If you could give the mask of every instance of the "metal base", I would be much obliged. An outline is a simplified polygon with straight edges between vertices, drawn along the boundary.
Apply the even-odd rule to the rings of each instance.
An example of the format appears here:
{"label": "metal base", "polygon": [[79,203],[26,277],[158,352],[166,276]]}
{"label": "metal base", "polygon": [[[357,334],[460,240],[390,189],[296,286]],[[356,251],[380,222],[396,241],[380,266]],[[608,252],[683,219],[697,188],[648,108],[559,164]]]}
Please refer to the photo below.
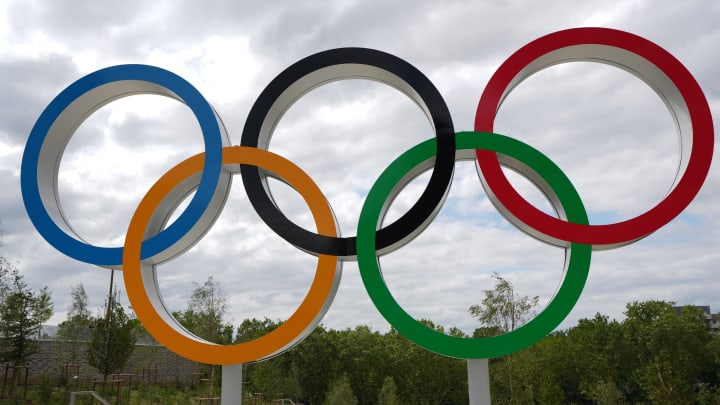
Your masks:
{"label": "metal base", "polygon": [[488,359],[467,359],[468,376],[469,404],[472,405],[491,405],[489,377]]}
{"label": "metal base", "polygon": [[242,364],[238,364],[236,365],[223,365],[222,368],[221,391],[221,404],[229,404],[238,405],[242,404]]}

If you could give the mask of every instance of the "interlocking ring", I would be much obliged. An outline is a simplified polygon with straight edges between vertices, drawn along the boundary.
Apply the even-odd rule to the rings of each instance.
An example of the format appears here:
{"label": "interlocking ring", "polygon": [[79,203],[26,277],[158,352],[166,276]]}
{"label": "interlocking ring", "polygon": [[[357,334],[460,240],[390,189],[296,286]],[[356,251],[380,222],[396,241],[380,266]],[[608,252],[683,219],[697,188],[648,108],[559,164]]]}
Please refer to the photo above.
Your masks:
{"label": "interlocking ring", "polygon": [[[154,265],[140,260],[141,243],[144,235],[155,234],[162,229],[162,223],[157,223],[154,228],[147,225],[168,194],[185,195],[197,185],[197,177],[192,177],[201,170],[204,156],[200,154],[188,159],[171,169],[153,186],[140,203],[132,218],[126,237],[123,260],[123,271],[126,289],[133,308],[147,329],[157,340],[176,353],[199,362],[214,364],[239,364],[272,357],[298,343],[314,329],[326,312],[335,296],[341,278],[341,261],[335,256],[319,255],[315,278],[306,297],[292,316],[276,329],[266,335],[246,343],[231,345],[219,345],[199,339],[179,325],[163,302],[159,289]],[[336,224],[330,206],[319,189],[309,177],[295,165],[283,158],[266,150],[244,147],[224,148],[222,162],[226,165],[240,164],[260,166],[274,174],[279,180],[284,181],[300,193],[309,207],[317,224],[318,232],[329,237],[336,236]]]}
{"label": "interlocking ring", "polygon": [[[363,282],[374,304],[389,323],[407,338],[426,349],[449,356],[463,358],[486,358],[502,356],[527,347],[555,329],[569,313],[578,299],[586,281],[590,265],[591,249],[589,245],[571,243],[565,256],[564,271],[565,277],[554,297],[544,310],[528,323],[517,329],[498,336],[483,338],[462,338],[443,334],[432,329],[415,320],[400,307],[384,283],[375,247],[375,230],[384,215],[384,205],[387,198],[398,186],[407,184],[419,172],[426,168],[434,153],[434,143],[430,140],[417,145],[396,159],[380,176],[369,192],[362,209],[358,226],[358,263]],[[463,152],[479,150],[487,150],[502,154],[508,158],[508,166],[522,173],[537,186],[549,191],[553,208],[563,218],[573,222],[587,224],[588,220],[584,207],[575,189],[561,170],[546,157],[536,150],[516,140],[492,133],[462,132],[456,134],[457,147],[461,158],[469,159],[475,156]]]}
{"label": "interlocking ring", "polygon": [[[85,262],[116,268],[122,264],[128,296],[139,318],[156,339],[180,355],[204,363],[233,364],[257,361],[275,356],[302,340],[319,322],[331,304],[340,281],[342,261],[357,258],[363,283],[375,306],[391,325],[417,344],[441,354],[468,359],[501,356],[527,347],[557,327],[577,302],[588,276],[591,250],[619,247],[648,235],[679,214],[697,194],[709,170],[713,144],[713,127],[709,107],[693,76],[670,54],[643,38],[617,30],[598,28],[579,28],[553,33],[528,44],[503,63],[484,91],[477,109],[475,132],[455,133],[447,106],[433,84],[412,65],[388,53],[360,48],[341,48],[318,53],[293,64],[274,79],[260,95],[246,121],[240,147],[231,147],[219,117],[191,85],[171,73],[151,66],[127,65],[104,69],[80,79],[58,95],[40,116],[30,135],[23,158],[21,175],[23,199],[29,215],[40,234],[62,253]],[[645,80],[665,101],[678,125],[682,148],[680,175],[666,199],[639,217],[613,225],[589,225],[581,199],[564,173],[539,151],[505,136],[492,133],[494,117],[502,101],[517,84],[535,72],[555,63],[588,59],[618,66]],[[394,250],[418,235],[433,220],[449,189],[456,157],[462,159],[477,158],[479,173],[486,192],[502,214],[525,233],[567,249],[563,282],[548,306],[526,325],[500,336],[478,339],[445,336],[417,322],[399,306],[384,283],[377,257]],[[202,340],[186,330],[172,317],[160,294],[154,265],[177,256],[199,240],[223,209],[232,175],[239,172],[253,207],[270,228],[297,247],[318,257],[316,276],[301,306],[276,330],[247,343],[224,346]],[[65,220],[57,196],[57,170],[65,145],[84,118],[114,98],[141,93],[165,94],[188,104],[200,123],[206,150],[169,170],[148,192],[133,215],[123,248],[100,248],[84,243]],[[288,108],[302,95],[325,82],[360,77],[387,83],[407,95],[424,110],[437,136],[412,148],[391,164],[376,181],[364,202],[355,238],[341,238],[331,209],[321,191],[299,167],[267,150],[274,127]],[[291,222],[277,208],[267,188],[268,175],[286,182],[304,197],[318,226],[314,233]],[[420,198],[404,216],[386,227],[380,227],[389,203],[415,176],[432,169],[430,181]],[[500,170],[500,164],[516,170],[545,193],[559,218],[554,218],[534,208],[517,194]],[[198,188],[189,206],[172,225],[164,227],[170,216],[187,194]]]}
{"label": "interlocking ring", "polygon": [[644,213],[632,219],[613,224],[595,225],[572,223],[547,215],[530,204],[514,190],[501,170],[497,154],[479,150],[477,156],[482,180],[494,204],[515,226],[548,243],[564,246],[568,241],[592,244],[594,249],[606,249],[626,245],[646,236],[663,226],[682,212],[698,193],[709,171],[714,145],[714,131],[711,113],[703,92],[689,71],[672,55],[657,45],[643,38],[623,31],[601,28],[576,28],[553,33],[531,42],[519,50],[504,62],[491,78],[482,95],[476,112],[475,131],[493,131],[493,122],[502,102],[518,84],[536,72],[555,64],[576,61],[591,61],[609,64],[624,69],[646,82],[662,99],[670,111],[679,133],[681,144],[681,157],[679,171],[671,190],[664,200]]}
{"label": "interlocking ring", "polygon": [[[229,190],[230,174],[221,170],[222,147],[229,145],[229,139],[222,123],[210,105],[196,89],[181,77],[160,68],[144,65],[119,65],[100,70],[83,77],[62,91],[45,109],[33,127],[27,141],[21,164],[21,189],[26,211],[37,230],[51,245],[64,254],[77,260],[102,266],[117,267],[122,263],[122,247],[109,248],[94,246],[86,243],[73,230],[64,215],[59,200],[57,181],[60,162],[66,145],[83,120],[107,103],[119,98],[136,94],[158,94],[176,99],[186,104],[195,115],[202,131],[205,145],[206,159],[198,188],[187,208],[170,227],[143,242],[143,259],[150,258],[159,263],[187,249],[193,240],[204,233],[220,211]],[[165,217],[162,212],[157,217]]]}
{"label": "interlocking ring", "polygon": [[[453,126],[449,111],[441,95],[429,79],[409,63],[392,55],[375,50],[359,48],[342,48],[322,52],[308,57],[294,64],[277,76],[263,91],[250,111],[242,136],[241,145],[266,149],[269,145],[273,130],[283,114],[299,97],[322,84],[349,78],[363,78],[385,83],[400,90],[422,108],[435,130],[437,141],[437,152],[432,173],[426,188],[416,203],[401,217],[391,224],[378,230],[377,247],[382,252],[390,251],[404,244],[419,234],[428,225],[447,195],[452,178],[455,158],[455,143]],[[295,246],[312,253],[320,253],[352,258],[356,252],[356,242],[354,237],[342,238],[330,238],[308,232],[285,217],[273,201],[265,178],[256,167],[245,167],[242,171],[243,183],[250,201],[265,223],[279,235]]]}

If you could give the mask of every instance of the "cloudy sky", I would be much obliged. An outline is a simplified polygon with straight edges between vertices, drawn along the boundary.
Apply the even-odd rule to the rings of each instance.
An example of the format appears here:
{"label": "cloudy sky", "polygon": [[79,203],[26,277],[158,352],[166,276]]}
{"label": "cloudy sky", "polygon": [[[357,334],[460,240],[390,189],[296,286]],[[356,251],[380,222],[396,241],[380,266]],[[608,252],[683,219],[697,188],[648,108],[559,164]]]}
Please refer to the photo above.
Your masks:
{"label": "cloudy sky", "polygon": [[[303,2],[100,2],[6,0],[0,4],[0,197],[0,217],[4,231],[1,254],[16,264],[32,287],[50,286],[56,309],[51,324],[63,321],[73,285],[84,283],[92,308],[101,307],[108,289],[110,271],[65,257],[38,235],[25,212],[20,191],[20,162],[29,132],[43,109],[61,90],[84,75],[107,66],[128,63],[152,64],[175,72],[193,84],[219,112],[234,144],[238,144],[248,111],[264,87],[287,66],[317,51],[355,45],[383,50],[410,62],[431,79],[447,102],[457,130],[472,130],[477,103],[490,76],[510,54],[535,38],[562,29],[585,26],[613,27],[643,36],[668,50],[692,72],[708,98],[714,120],[720,116],[720,26],[720,3],[704,1],[532,2],[509,1],[395,2],[346,0]],[[612,66],[580,62],[548,68],[519,85],[502,106],[494,129],[521,140],[547,154],[568,174],[589,210],[591,223],[610,223],[635,217],[661,201],[672,185],[679,160],[679,143],[670,114],[655,93],[639,79]],[[539,296],[542,306],[549,301],[562,278],[563,250],[543,244],[510,226],[488,202],[472,162],[458,162],[450,195],[433,224],[412,243],[381,259],[385,279],[399,302],[411,315],[470,332],[479,324],[466,313],[469,306],[481,302],[483,290],[492,288],[493,271],[512,281],[521,295]],[[148,95],[125,98],[103,107],[83,123],[68,145],[59,168],[60,199],[66,216],[80,237],[102,246],[121,246],[130,217],[141,197],[164,172],[185,158],[203,151],[199,128],[189,110],[174,100]],[[381,83],[355,80],[327,84],[302,97],[280,121],[269,149],[295,162],[317,182],[332,205],[344,235],[354,235],[360,210],[369,186],[397,155],[434,135],[422,111],[402,93]],[[594,254],[586,288],[562,329],[598,312],[621,320],[626,302],[655,299],[710,306],[719,312],[720,170],[715,162],[701,192],[681,216],[652,235],[632,245]],[[248,317],[287,318],[297,307],[313,278],[315,258],[296,249],[271,232],[254,213],[238,177],[219,221],[200,243],[180,257],[157,268],[163,295],[171,309],[184,309],[193,286],[212,276],[219,281],[230,305],[229,320],[237,323]],[[385,332],[389,327],[364,292],[356,263],[348,262],[336,298],[322,324],[339,329],[364,324]],[[313,228],[307,210],[289,188],[275,181],[271,186],[282,210],[304,227]],[[391,209],[391,218],[412,204],[428,177],[421,176],[405,190]],[[512,183],[540,207],[547,205],[529,183],[514,175]],[[127,303],[121,276],[115,277]]]}

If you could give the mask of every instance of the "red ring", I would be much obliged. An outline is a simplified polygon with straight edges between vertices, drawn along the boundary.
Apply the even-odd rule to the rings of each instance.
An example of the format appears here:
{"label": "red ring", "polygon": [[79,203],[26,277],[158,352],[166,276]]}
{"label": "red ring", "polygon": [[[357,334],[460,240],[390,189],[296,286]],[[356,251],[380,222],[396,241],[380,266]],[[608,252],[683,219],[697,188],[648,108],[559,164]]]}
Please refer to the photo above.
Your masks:
{"label": "red ring", "polygon": [[672,55],[657,45],[641,37],[622,31],[604,28],[576,28],[556,32],[540,38],[524,46],[504,62],[491,78],[483,93],[478,105],[475,122],[475,131],[493,132],[494,119],[507,90],[512,85],[512,81],[532,62],[552,51],[576,45],[604,45],[628,51],[642,57],[662,71],[678,89],[688,108],[692,130],[692,146],[687,166],[680,179],[663,201],[644,213],[634,218],[613,224],[595,225],[586,225],[571,223],[548,215],[528,203],[510,184],[502,171],[496,153],[487,151],[476,151],[480,170],[486,182],[499,203],[526,225],[545,235],[562,240],[599,246],[629,243],[646,236],[663,226],[678,215],[695,197],[707,176],[712,158],[714,133],[711,113],[705,97],[699,85],[687,69]]}

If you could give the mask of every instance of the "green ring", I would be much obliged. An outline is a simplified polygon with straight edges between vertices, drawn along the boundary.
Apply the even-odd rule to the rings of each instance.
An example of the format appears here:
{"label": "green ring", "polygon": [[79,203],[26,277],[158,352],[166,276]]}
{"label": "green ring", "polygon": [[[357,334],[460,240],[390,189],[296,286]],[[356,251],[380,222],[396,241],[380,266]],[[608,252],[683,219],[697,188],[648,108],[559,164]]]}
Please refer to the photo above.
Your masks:
{"label": "green ring", "polygon": [[[386,320],[405,337],[428,350],[447,356],[469,359],[500,357],[530,346],[554,330],[569,313],[579,298],[588,276],[591,254],[591,245],[571,243],[568,255],[566,274],[558,291],[544,310],[525,325],[513,331],[497,336],[482,338],[464,338],[445,335],[429,328],[417,321],[400,307],[384,283],[375,246],[375,236],[384,204],[394,188],[411,171],[423,162],[433,158],[436,152],[436,139],[429,139],[408,150],[398,158],[382,173],[369,192],[360,215],[357,233],[357,258],[361,276],[365,287],[374,304]],[[498,152],[522,162],[543,178],[556,194],[570,222],[581,224],[588,224],[587,214],[576,190],[562,171],[544,155],[527,145],[511,138],[499,134],[480,132],[458,132],[456,136],[457,150],[481,149]]]}

